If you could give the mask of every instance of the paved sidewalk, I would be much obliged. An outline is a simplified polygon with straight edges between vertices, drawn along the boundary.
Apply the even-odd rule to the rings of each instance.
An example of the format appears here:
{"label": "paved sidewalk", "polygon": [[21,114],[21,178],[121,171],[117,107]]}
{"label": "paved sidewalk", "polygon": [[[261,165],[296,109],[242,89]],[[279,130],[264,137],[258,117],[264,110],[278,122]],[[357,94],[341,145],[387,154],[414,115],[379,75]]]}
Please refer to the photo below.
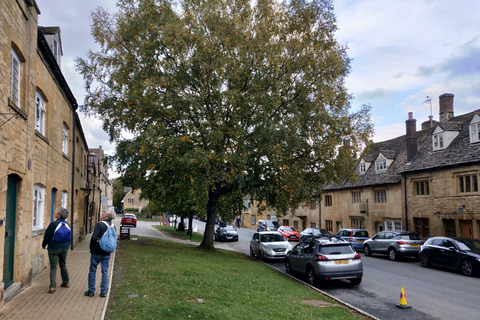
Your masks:
{"label": "paved sidewalk", "polygon": [[[87,297],[83,295],[87,289],[90,260],[89,243],[92,234],[88,234],[84,242],[78,243],[74,250],[69,251],[67,258],[67,267],[69,272],[70,282],[70,288],[64,288],[60,286],[61,280],[59,268],[57,268],[57,285],[56,292],[52,294],[48,293],[50,281],[49,278],[49,266],[33,279],[32,284],[3,307],[0,311],[0,319],[28,320],[35,319],[62,320],[66,319],[97,320],[103,319],[107,305],[110,292],[109,290],[106,298],[101,298],[99,289],[101,278],[101,269],[100,264],[97,269],[96,284],[97,290],[94,297]],[[115,252],[111,256],[109,266],[109,289],[115,257]]]}

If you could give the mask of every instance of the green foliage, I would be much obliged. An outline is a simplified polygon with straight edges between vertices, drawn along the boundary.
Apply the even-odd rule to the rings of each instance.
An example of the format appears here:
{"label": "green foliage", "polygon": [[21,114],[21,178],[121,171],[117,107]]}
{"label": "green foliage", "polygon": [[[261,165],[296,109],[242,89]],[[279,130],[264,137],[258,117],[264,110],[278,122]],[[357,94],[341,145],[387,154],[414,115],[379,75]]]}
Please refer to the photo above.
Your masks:
{"label": "green foliage", "polygon": [[[89,51],[87,59],[77,59],[77,67],[85,78],[86,92],[84,112],[96,114],[104,119],[104,128],[118,144],[114,158],[125,185],[142,189],[142,195],[164,211],[180,215],[206,210],[207,218],[206,234],[213,235],[215,215],[220,214],[225,220],[240,214],[244,195],[261,204],[260,209],[275,208],[280,215],[298,207],[300,203],[318,194],[322,185],[351,175],[355,158],[373,130],[369,120],[370,109],[367,105],[353,114],[350,109],[350,97],[344,85],[344,80],[350,70],[346,49],[334,39],[336,23],[331,0],[272,1],[218,0],[207,1],[185,0],[120,0],[117,14],[111,14],[99,7],[93,14],[92,33],[100,47],[98,52]],[[131,133],[132,138],[121,137],[121,129]],[[201,244],[213,248],[212,241]]]}
{"label": "green foliage", "polygon": [[113,180],[112,186],[113,190],[113,206],[116,208],[121,209],[122,207],[122,201],[124,197],[124,187],[122,181],[118,178]]}

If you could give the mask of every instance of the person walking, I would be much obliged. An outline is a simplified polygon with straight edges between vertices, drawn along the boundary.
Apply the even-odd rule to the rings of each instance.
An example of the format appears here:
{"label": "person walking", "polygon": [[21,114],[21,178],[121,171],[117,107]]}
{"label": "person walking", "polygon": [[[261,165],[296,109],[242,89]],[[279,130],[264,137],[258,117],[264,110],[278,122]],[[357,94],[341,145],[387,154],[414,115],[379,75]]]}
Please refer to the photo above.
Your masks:
{"label": "person walking", "polygon": [[95,291],[96,273],[98,264],[101,264],[102,274],[100,292],[100,297],[106,297],[108,286],[108,272],[110,256],[110,252],[107,252],[101,249],[99,242],[100,238],[106,233],[107,229],[105,222],[110,226],[112,224],[111,220],[115,218],[115,213],[113,209],[110,209],[102,214],[102,221],[96,223],[90,242],[90,251],[91,255],[90,266],[88,276],[88,289],[85,293],[85,296],[94,296]]}
{"label": "person walking", "polygon": [[50,280],[49,293],[54,293],[56,289],[56,280],[57,266],[60,265],[60,270],[62,282],[61,287],[69,288],[69,273],[66,264],[66,260],[71,241],[70,236],[67,236],[68,241],[60,242],[55,241],[57,240],[61,241],[65,239],[58,239],[55,235],[56,231],[58,230],[59,224],[64,223],[68,226],[68,231],[70,231],[70,226],[66,220],[70,212],[65,208],[60,207],[55,210],[54,215],[55,221],[51,222],[47,228],[44,235],[42,245],[43,250],[47,248],[50,265]]}

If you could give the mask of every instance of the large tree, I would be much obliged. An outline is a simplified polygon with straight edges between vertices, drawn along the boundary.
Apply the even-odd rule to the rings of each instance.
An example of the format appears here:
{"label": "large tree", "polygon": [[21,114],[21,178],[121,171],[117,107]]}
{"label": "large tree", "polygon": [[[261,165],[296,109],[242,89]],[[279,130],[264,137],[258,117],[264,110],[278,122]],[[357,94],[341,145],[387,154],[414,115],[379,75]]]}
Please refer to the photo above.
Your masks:
{"label": "large tree", "polygon": [[[350,70],[350,62],[345,48],[334,39],[336,23],[331,0],[258,1],[236,0],[120,0],[117,5],[118,13],[111,14],[99,7],[93,14],[92,34],[101,48],[96,52],[89,51],[87,59],[77,59],[77,66],[84,77],[87,91],[84,110],[104,119],[104,128],[118,144],[115,160],[126,185],[139,188],[150,198],[154,196],[168,207],[188,211],[197,208],[206,210],[207,222],[202,248],[213,249],[214,220],[221,209],[221,215],[240,211],[244,195],[259,203],[261,209],[275,208],[280,215],[299,206],[302,202],[317,194],[323,184],[340,179],[351,172],[353,161],[360,148],[368,139],[372,131],[368,105],[353,113],[344,81]],[[126,138],[121,132],[130,132]]]}

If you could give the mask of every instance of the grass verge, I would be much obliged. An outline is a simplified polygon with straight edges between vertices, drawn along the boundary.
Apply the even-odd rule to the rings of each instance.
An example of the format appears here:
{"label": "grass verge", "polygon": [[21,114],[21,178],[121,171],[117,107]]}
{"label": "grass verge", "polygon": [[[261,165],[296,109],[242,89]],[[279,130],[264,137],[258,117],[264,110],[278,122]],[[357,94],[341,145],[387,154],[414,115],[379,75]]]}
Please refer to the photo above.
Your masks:
{"label": "grass verge", "polygon": [[[277,271],[241,253],[221,250],[207,252],[195,246],[160,239],[138,238],[139,240],[121,241],[117,248],[112,287],[106,319],[271,319],[352,319],[364,319],[366,318],[326,298],[317,292],[281,274]],[[331,302],[328,307],[318,307],[305,303],[304,300],[318,300]]]}

